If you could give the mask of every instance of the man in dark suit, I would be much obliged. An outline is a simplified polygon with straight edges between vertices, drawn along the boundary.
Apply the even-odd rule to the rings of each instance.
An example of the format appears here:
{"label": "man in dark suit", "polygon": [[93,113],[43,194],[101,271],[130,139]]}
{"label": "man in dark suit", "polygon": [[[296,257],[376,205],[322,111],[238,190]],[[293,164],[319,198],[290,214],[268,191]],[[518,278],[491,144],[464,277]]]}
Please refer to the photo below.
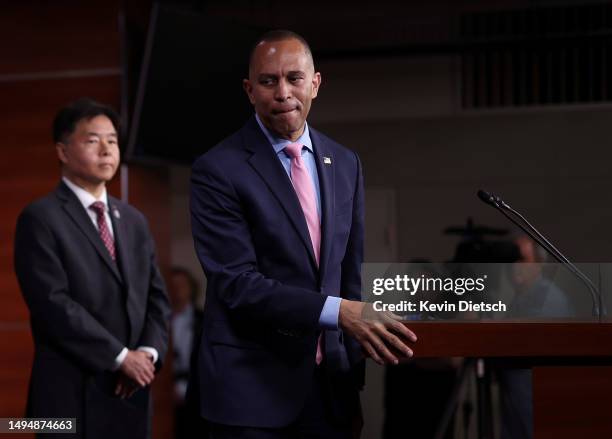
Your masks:
{"label": "man in dark suit", "polygon": [[243,85],[256,113],[244,127],[199,158],[193,166],[191,196],[192,227],[196,250],[208,280],[202,337],[200,341],[197,374],[202,416],[210,421],[211,438],[345,438],[354,435],[355,420],[360,418],[358,392],[363,383],[363,350],[378,362],[397,363],[399,355],[411,356],[407,341],[416,339],[413,333],[388,315],[376,316],[360,299],[364,220],[362,171],[357,155],[307,125],[306,120],[312,99],[316,97],[322,77],[315,70],[310,48],[303,38],[289,31],[273,31],[263,36],[252,50],[248,76]]}
{"label": "man in dark suit", "polygon": [[119,164],[118,118],[112,109],[87,99],[81,99],[60,110],[54,121],[53,135],[63,177],[56,190],[26,207],[18,219],[15,241],[15,269],[23,295],[29,308],[35,349],[28,398],[27,417],[76,418],[77,434],[66,434],[71,438],[145,438],[150,436],[150,385],[167,349],[169,308],[165,287],[156,262],[154,244],[144,216],[134,208],[106,194],[105,184],[114,176]]}

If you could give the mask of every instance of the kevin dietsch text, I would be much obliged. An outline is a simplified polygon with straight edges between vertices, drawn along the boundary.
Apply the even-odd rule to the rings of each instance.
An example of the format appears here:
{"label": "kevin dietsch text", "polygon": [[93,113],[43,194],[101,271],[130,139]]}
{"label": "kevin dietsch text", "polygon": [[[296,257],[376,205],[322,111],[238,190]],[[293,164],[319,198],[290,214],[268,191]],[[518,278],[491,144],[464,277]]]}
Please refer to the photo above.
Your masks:
{"label": "kevin dietsch text", "polygon": [[[444,278],[424,275],[413,277],[406,275],[397,275],[389,278],[375,278],[372,283],[372,295],[379,296],[385,294],[385,299],[389,299],[391,295],[388,293],[393,293],[394,300],[374,300],[373,305],[375,311],[409,312],[507,312],[507,305],[501,301],[493,303],[486,302],[483,297],[485,292],[487,275],[472,278],[460,277],[448,277]],[[444,294],[453,294],[457,296],[462,296],[467,293],[476,296],[470,299],[449,301],[441,299]],[[410,297],[411,300],[397,300],[397,293]],[[418,293],[420,298],[413,297]],[[435,299],[430,297],[435,295]]]}
{"label": "kevin dietsch text", "polygon": [[381,300],[373,302],[374,311],[407,312],[507,312],[507,305],[501,301],[494,303],[487,303],[483,301],[476,303],[470,300],[461,300],[456,303],[450,303],[447,301],[440,303],[431,302],[426,300],[413,301],[403,300],[398,303],[385,303]]}

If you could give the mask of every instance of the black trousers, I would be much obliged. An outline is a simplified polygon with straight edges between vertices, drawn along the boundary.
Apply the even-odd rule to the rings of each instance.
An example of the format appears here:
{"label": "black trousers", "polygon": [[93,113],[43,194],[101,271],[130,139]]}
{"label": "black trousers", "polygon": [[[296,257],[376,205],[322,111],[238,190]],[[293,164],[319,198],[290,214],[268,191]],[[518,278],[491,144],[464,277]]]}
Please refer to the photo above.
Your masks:
{"label": "black trousers", "polygon": [[[330,378],[325,371],[324,366],[319,366],[315,370],[312,389],[298,418],[288,426],[280,429],[244,427],[231,426],[211,423],[209,439],[350,439],[355,437],[356,419],[340,419],[334,416]],[[355,390],[355,418],[361,419],[361,414],[359,410],[358,392]]]}

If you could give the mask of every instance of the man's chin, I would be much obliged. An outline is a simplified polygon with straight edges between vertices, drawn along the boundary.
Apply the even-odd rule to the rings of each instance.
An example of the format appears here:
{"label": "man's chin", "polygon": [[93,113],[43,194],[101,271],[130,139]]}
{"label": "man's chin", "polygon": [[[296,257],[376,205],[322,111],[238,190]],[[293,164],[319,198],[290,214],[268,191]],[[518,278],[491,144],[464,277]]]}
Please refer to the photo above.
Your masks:
{"label": "man's chin", "polygon": [[111,172],[103,172],[97,175],[96,176],[93,180],[102,183],[108,182],[108,181],[112,180],[116,173],[116,170],[115,170]]}
{"label": "man's chin", "polygon": [[272,129],[276,134],[285,139],[294,140],[296,136],[299,137],[302,133],[304,128],[304,124],[286,124],[288,123],[283,124],[277,123],[279,124],[274,124]]}

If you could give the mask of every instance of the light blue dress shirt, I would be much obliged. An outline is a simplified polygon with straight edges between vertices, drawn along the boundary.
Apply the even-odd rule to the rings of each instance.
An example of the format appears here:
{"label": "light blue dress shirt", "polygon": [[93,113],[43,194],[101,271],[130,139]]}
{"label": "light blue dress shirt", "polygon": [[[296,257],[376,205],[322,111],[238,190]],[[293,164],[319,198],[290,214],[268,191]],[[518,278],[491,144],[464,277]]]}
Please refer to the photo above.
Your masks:
{"label": "light blue dress shirt", "polygon": [[[257,122],[276,153],[288,176],[291,178],[291,157],[283,150],[286,146],[292,143],[300,143],[305,146],[302,149],[302,158],[314,183],[318,215],[320,221],[321,217],[320,187],[314,152],[309,132],[308,124],[306,122],[303,134],[294,142],[289,140],[277,137],[266,128],[261,121],[258,115],[256,115]],[[321,312],[319,320],[319,326],[323,329],[334,330],[338,330],[338,317],[341,298],[333,296],[328,296]]]}

